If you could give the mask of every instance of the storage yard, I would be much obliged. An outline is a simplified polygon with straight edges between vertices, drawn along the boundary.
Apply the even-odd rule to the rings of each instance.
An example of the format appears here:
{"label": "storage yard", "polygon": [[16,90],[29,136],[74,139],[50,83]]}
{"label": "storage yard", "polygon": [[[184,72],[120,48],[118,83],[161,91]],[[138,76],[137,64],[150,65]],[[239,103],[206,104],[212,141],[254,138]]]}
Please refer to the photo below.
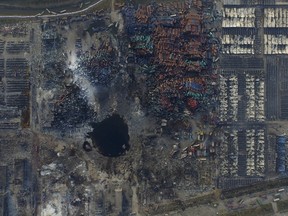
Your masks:
{"label": "storage yard", "polygon": [[73,15],[63,12],[61,16],[45,17],[50,10],[33,18],[27,17],[23,20],[12,19],[0,24],[0,145],[0,215],[76,215],[194,215],[246,215],[263,215],[286,211],[285,204],[287,198],[287,121],[288,115],[286,85],[287,51],[286,36],[288,3],[278,0],[265,1],[229,0],[199,0],[144,3],[114,1],[108,9],[93,9]]}

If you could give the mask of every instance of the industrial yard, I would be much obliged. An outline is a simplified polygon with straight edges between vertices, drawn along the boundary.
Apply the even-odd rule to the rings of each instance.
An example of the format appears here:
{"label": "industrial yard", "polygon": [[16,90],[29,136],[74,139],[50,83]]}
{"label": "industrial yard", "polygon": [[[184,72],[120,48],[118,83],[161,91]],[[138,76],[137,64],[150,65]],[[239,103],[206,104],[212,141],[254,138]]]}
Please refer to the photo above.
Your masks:
{"label": "industrial yard", "polygon": [[76,1],[75,10],[60,7],[48,7],[36,14],[1,17],[0,34],[0,215],[82,216],[121,215],[280,215],[287,211],[288,190],[287,185],[287,139],[288,117],[286,85],[288,2],[277,0],[220,0],[160,1],[152,2],[115,0],[102,7],[91,2]]}

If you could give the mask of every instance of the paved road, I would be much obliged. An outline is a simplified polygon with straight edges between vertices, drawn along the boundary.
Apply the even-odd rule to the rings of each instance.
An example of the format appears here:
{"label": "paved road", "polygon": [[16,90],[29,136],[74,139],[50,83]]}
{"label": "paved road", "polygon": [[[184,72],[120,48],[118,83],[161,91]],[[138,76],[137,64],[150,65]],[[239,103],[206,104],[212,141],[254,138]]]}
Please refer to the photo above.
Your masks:
{"label": "paved road", "polygon": [[[64,13],[54,15],[52,14],[47,15],[37,16],[37,18],[48,18],[59,17],[63,16],[76,15],[78,14],[89,10],[101,3],[102,2],[107,0],[100,0],[97,2],[92,4],[86,8],[77,11]],[[19,19],[36,18],[36,16],[34,15],[22,15],[24,16],[18,15],[2,15],[1,14],[0,19],[3,19],[12,18]]]}

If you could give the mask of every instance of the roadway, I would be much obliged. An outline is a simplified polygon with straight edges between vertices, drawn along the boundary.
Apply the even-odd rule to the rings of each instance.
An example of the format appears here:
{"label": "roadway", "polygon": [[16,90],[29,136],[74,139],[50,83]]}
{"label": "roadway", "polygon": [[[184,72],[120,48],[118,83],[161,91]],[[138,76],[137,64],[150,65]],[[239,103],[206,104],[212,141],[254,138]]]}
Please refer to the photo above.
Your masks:
{"label": "roadway", "polygon": [[94,3],[93,3],[87,7],[80,10],[69,12],[62,13],[56,14],[52,14],[36,16],[36,14],[34,15],[0,15],[0,19],[27,19],[40,18],[40,19],[61,17],[75,15],[82,14],[80,13],[86,12],[92,9],[101,3],[108,0],[100,0]]}

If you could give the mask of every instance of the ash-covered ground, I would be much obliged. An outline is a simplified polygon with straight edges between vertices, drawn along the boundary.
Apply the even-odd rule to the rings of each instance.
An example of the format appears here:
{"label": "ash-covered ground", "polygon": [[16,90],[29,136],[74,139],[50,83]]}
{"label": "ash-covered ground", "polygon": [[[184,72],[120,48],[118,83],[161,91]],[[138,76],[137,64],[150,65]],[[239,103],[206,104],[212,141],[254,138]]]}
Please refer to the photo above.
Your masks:
{"label": "ash-covered ground", "polygon": [[[89,15],[43,22],[38,30],[41,38],[41,50],[40,73],[37,77],[38,85],[36,101],[37,111],[35,128],[50,136],[55,136],[64,143],[50,160],[50,164],[46,163],[41,167],[47,170],[42,176],[53,176],[52,171],[58,172],[65,167],[70,167],[67,160],[75,164],[75,170],[67,177],[62,177],[69,193],[74,183],[80,192],[84,186],[92,194],[89,184],[93,184],[97,193],[103,194],[103,211],[110,213],[118,211],[125,215],[129,212],[141,212],[144,207],[153,203],[189,197],[215,188],[217,142],[222,141],[214,136],[219,132],[215,129],[217,109],[217,75],[215,68],[219,47],[217,33],[209,36],[209,25],[205,25],[201,19],[203,11],[196,2],[190,5],[190,9],[185,7],[190,3],[175,4],[171,10],[160,4],[138,6],[129,4],[116,10],[112,9],[111,13],[99,12]],[[75,195],[79,205],[84,208],[86,201]],[[76,168],[77,160],[80,166],[85,166],[85,172],[81,173],[82,168]],[[196,19],[191,27],[189,19]],[[180,10],[185,10],[182,15],[177,15]],[[117,123],[115,116],[124,123]],[[178,40],[178,44],[170,44]],[[117,193],[124,194],[119,197]],[[166,52],[171,52],[168,57]]]}
{"label": "ash-covered ground", "polygon": [[[31,159],[23,160],[24,164],[31,162],[32,176],[38,183],[31,196],[41,201],[29,204],[42,215],[129,215],[133,213],[137,215],[156,214],[158,210],[157,204],[173,202],[178,199],[185,200],[193,196],[212,191],[216,184],[217,169],[217,150],[222,137],[217,128],[217,73],[216,68],[219,49],[218,31],[210,35],[211,26],[203,22],[203,12],[213,9],[213,2],[201,7],[199,0],[192,3],[186,2],[161,4],[156,3],[143,5],[131,4],[113,4],[111,11],[98,11],[84,15],[45,19],[32,23],[31,38],[33,40],[31,65],[30,126],[31,133],[26,136],[33,140],[31,147]],[[174,209],[179,208],[179,202]]]}

